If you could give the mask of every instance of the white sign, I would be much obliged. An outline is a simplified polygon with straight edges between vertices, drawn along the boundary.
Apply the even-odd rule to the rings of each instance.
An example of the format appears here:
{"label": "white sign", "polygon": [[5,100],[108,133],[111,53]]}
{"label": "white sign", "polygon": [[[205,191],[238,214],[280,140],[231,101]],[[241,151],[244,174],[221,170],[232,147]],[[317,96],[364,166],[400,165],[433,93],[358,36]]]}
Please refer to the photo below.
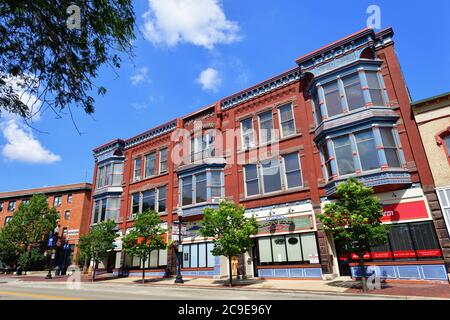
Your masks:
{"label": "white sign", "polygon": [[318,264],[319,262],[319,256],[316,254],[310,254],[309,256],[309,260],[311,264]]}

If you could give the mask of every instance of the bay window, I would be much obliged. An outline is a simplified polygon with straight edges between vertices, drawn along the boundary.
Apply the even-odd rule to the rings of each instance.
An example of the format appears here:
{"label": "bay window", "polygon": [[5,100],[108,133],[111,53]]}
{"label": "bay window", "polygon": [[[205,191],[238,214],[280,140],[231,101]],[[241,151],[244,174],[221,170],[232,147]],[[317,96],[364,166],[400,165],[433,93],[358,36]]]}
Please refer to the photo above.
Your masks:
{"label": "bay window", "polygon": [[[323,115],[320,108],[319,95],[319,90],[323,90],[325,111],[328,118],[342,114],[348,111],[353,111],[362,108],[370,103],[375,106],[386,106],[384,94],[384,90],[381,77],[377,71],[365,70],[361,72],[357,71],[352,73],[330,81],[318,85],[312,95],[315,110],[317,125],[322,122]],[[363,80],[367,82],[367,87],[363,88]],[[365,91],[369,92],[365,97]]]}
{"label": "bay window", "polygon": [[116,196],[117,197],[108,197],[96,200],[94,200],[93,214],[93,218],[92,223],[93,224],[99,223],[103,221],[110,220],[117,221],[120,215],[120,197]]}
{"label": "bay window", "polygon": [[354,110],[363,107],[365,104],[364,97],[358,73],[346,77],[342,79],[344,88],[347,104],[349,110]]}
{"label": "bay window", "polygon": [[123,177],[123,163],[119,162],[113,162],[109,163],[103,164],[98,167],[96,184],[96,188],[99,188],[109,186],[121,186]]}
{"label": "bay window", "polygon": [[279,112],[281,135],[283,137],[287,137],[291,135],[295,134],[296,128],[295,130],[295,125],[292,107],[292,104],[288,104],[278,108]]}
{"label": "bay window", "polygon": [[259,115],[259,119],[260,139],[260,144],[266,144],[272,142],[274,137],[273,136],[273,126],[272,111],[268,111]]}
{"label": "bay window", "polygon": [[156,173],[156,152],[152,152],[152,153],[146,155],[145,158],[145,165],[144,176],[147,177],[154,176]]}
{"label": "bay window", "polygon": [[244,149],[252,147],[255,145],[254,142],[253,120],[252,118],[247,118],[249,119],[242,120],[241,123],[241,134],[242,148]]}
{"label": "bay window", "polygon": [[385,154],[388,166],[391,167],[401,167],[397,148],[394,136],[392,130],[391,130],[387,128],[380,128],[380,132],[384,149]]}
{"label": "bay window", "polygon": [[[321,152],[323,170],[329,181],[334,173],[338,176],[343,176],[359,172],[364,172],[379,169],[383,167],[396,168],[401,168],[402,164],[400,147],[397,142],[394,130],[391,126],[359,130],[352,133],[330,138],[331,142],[328,147],[326,143],[321,144],[319,148]],[[333,173],[331,163],[334,160],[337,172]],[[329,146],[333,153],[333,158],[329,153]],[[379,144],[376,141],[376,137],[378,133]]]}
{"label": "bay window", "polygon": [[384,106],[385,104],[384,102],[382,89],[380,83],[377,72],[369,71],[365,73],[372,103],[377,106]]}
{"label": "bay window", "polygon": [[339,138],[333,139],[339,175],[344,175],[356,172],[355,171],[354,163],[351,145],[350,138],[349,136],[344,136]]}
{"label": "bay window", "polygon": [[277,235],[266,237],[261,237],[256,239],[258,255],[258,265],[275,265],[298,264],[310,264],[313,259],[315,260],[318,255],[317,242],[315,233],[304,233],[300,234]]}
{"label": "bay window", "polygon": [[373,154],[376,149],[376,145],[372,130],[365,130],[355,134],[355,138],[357,146],[360,161],[361,165],[363,171],[376,169],[380,167],[378,156]]}
{"label": "bay window", "polygon": [[219,170],[205,170],[203,171],[197,172],[190,175],[182,176],[180,179],[180,189],[181,199],[180,199],[182,206],[205,203],[215,198],[223,198],[223,172]]}

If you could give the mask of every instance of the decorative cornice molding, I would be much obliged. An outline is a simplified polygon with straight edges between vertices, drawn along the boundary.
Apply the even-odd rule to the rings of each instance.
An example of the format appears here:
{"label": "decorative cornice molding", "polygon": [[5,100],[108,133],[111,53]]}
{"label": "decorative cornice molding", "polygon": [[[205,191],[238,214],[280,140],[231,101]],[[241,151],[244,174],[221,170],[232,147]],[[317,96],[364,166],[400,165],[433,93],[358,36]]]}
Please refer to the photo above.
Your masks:
{"label": "decorative cornice molding", "polygon": [[132,138],[126,140],[125,143],[125,150],[144,142],[149,140],[154,139],[154,138],[172,131],[175,130],[176,126],[176,120],[167,123],[156,128],[147,131],[143,133]]}

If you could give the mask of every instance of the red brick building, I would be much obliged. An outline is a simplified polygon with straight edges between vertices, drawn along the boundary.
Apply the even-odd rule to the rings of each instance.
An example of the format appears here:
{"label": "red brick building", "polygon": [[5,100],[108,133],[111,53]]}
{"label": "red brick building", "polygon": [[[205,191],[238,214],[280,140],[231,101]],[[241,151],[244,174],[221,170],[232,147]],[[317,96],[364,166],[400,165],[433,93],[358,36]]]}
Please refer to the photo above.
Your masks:
{"label": "red brick building", "polygon": [[[393,30],[387,29],[376,33],[370,29],[365,29],[297,59],[296,67],[221,100],[187,116],[181,117],[129,139],[112,141],[94,150],[95,165],[92,223],[111,218],[117,221],[122,235],[133,226],[133,217],[147,208],[154,208],[162,217],[169,239],[177,239],[179,216],[183,219],[182,271],[185,276],[223,276],[228,274],[226,258],[211,256],[212,240],[201,238],[199,231],[203,208],[216,207],[223,198],[246,206],[246,215],[257,217],[259,229],[252,252],[237,258],[239,272],[250,276],[266,278],[319,278],[336,275],[358,275],[354,257],[326,234],[316,216],[326,202],[333,200],[337,183],[354,176],[375,189],[384,206],[385,213],[384,222],[394,224],[387,244],[367,252],[369,270],[384,278],[447,280],[447,264],[450,260],[449,238],[436,197],[433,180],[416,124],[411,114],[410,99],[394,49]],[[149,275],[162,276],[166,267],[174,268],[173,253],[162,250],[151,255]],[[121,242],[119,236],[115,253],[108,264],[110,268],[134,270],[140,269],[140,260],[121,254]]]}
{"label": "red brick building", "polygon": [[74,184],[48,187],[24,190],[5,192],[0,193],[0,229],[12,218],[15,211],[19,208],[20,204],[30,200],[33,195],[38,194],[43,194],[47,196],[49,206],[53,207],[59,212],[60,216],[58,223],[59,233],[63,240],[62,243],[66,240],[70,247],[66,254],[67,263],[71,262],[75,262],[77,251],[77,245],[80,235],[88,232],[90,227],[89,219],[91,204],[90,206],[91,194],[91,184],[87,183],[79,183]]}

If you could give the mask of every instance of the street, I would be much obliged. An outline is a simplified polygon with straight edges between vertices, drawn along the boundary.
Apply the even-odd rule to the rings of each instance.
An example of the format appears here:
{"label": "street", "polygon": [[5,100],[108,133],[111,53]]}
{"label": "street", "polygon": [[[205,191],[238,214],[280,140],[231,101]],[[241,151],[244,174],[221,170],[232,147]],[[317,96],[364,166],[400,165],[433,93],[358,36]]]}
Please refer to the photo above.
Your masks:
{"label": "street", "polygon": [[283,292],[252,290],[211,289],[155,286],[144,286],[133,284],[81,283],[78,289],[69,288],[64,282],[56,282],[52,283],[44,282],[30,282],[20,281],[13,279],[0,279],[0,300],[124,300],[226,300],[342,300],[369,299],[373,300],[386,299],[398,300],[403,298],[399,297],[387,298],[340,294],[309,293],[301,292]]}

